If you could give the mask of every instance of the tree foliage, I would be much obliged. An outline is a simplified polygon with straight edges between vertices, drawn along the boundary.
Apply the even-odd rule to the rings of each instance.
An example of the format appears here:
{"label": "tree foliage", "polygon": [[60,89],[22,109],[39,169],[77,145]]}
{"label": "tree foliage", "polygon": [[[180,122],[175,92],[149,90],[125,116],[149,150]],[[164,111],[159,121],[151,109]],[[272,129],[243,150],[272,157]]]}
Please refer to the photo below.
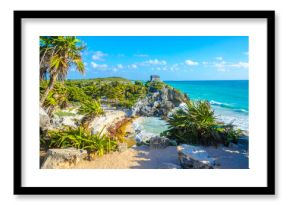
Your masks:
{"label": "tree foliage", "polygon": [[82,58],[81,52],[84,48],[84,46],[80,44],[80,40],[73,36],[58,36],[56,37],[46,36],[40,38],[40,79],[44,79],[47,74],[49,74],[49,83],[40,100],[41,104],[44,103],[51,89],[52,90],[57,79],[64,80],[66,77],[69,69],[73,66],[80,72],[83,73],[85,72],[85,67]]}

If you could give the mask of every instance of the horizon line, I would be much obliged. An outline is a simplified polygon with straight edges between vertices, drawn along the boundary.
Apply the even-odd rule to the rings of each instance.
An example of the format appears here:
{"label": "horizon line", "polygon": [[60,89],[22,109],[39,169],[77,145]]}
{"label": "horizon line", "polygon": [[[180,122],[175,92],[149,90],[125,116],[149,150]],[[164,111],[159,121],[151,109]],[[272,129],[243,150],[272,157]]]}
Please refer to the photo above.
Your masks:
{"label": "horizon line", "polygon": [[[167,79],[165,80],[160,80],[163,81],[249,81],[249,79],[200,79],[184,80],[172,80]],[[84,78],[66,79],[67,80],[90,80],[97,79],[114,78],[121,78],[126,79],[132,81],[150,81],[150,79],[145,80],[139,79],[130,79],[122,77],[117,77],[113,76],[115,77],[104,77],[88,78]]]}

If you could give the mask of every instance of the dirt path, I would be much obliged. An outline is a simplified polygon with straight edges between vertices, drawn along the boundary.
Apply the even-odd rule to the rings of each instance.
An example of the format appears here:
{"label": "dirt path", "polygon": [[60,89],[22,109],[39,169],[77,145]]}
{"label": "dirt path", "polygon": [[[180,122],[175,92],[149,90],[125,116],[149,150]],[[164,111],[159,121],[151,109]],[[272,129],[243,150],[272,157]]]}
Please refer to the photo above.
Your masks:
{"label": "dirt path", "polygon": [[147,146],[140,146],[136,147],[130,148],[125,151],[121,153],[117,152],[105,155],[92,161],[84,161],[80,162],[73,168],[80,169],[161,169],[168,168],[179,167],[179,163],[177,151],[175,146],[170,146],[164,149],[152,150]]}

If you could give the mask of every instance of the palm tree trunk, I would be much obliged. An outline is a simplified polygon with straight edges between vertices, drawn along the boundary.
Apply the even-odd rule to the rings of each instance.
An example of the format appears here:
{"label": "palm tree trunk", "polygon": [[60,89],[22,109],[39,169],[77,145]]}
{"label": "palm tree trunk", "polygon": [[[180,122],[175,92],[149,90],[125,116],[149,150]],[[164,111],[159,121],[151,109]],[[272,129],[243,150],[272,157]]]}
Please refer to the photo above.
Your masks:
{"label": "palm tree trunk", "polygon": [[49,48],[46,48],[44,53],[41,58],[40,63],[40,68],[41,66],[45,56],[48,49]]}
{"label": "palm tree trunk", "polygon": [[44,93],[42,96],[41,100],[40,101],[40,105],[43,106],[43,104],[49,93],[51,89],[52,89],[57,78],[57,73],[54,73],[50,78],[49,84]]}

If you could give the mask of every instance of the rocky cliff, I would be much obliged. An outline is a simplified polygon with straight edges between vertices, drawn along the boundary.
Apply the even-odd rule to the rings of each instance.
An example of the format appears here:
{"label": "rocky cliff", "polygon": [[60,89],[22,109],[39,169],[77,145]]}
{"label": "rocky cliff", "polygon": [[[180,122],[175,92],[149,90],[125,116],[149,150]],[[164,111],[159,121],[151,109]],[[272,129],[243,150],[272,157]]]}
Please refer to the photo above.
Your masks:
{"label": "rocky cliff", "polygon": [[163,88],[154,92],[150,93],[144,98],[138,101],[132,109],[132,114],[133,116],[137,115],[138,116],[147,116],[166,117],[170,111],[176,107],[177,107],[182,103],[187,101],[188,99],[187,95],[184,94],[177,90],[173,88],[168,86],[164,86]]}

